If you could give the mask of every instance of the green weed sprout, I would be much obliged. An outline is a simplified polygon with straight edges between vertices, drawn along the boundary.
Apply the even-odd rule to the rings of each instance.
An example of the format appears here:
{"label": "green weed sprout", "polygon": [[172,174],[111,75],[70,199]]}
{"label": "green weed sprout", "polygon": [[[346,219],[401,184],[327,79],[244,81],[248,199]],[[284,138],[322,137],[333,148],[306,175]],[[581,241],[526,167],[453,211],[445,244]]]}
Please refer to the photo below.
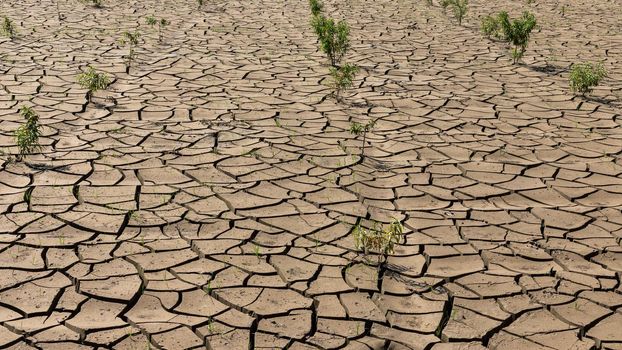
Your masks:
{"label": "green weed sprout", "polygon": [[528,12],[524,12],[520,18],[512,20],[509,17],[506,11],[499,13],[499,21],[505,37],[514,47],[512,53],[513,60],[515,64],[522,58],[527,47],[531,32],[535,28],[537,23],[534,15]]}
{"label": "green weed sprout", "polygon": [[386,261],[387,256],[394,253],[395,245],[401,243],[403,240],[403,226],[400,221],[393,218],[387,229],[385,229],[382,224],[374,221],[372,227],[368,229],[363,227],[359,224],[355,226],[353,233],[356,249],[362,250],[365,255],[367,255],[371,252],[379,254],[378,258],[379,262],[382,257]]}
{"label": "green weed sprout", "polygon": [[152,27],[153,27],[158,24],[158,41],[161,42],[162,40],[162,31],[166,26],[170,24],[170,22],[162,17],[159,21],[153,16],[149,16],[147,17],[146,18],[146,23]]}
{"label": "green weed sprout", "polygon": [[323,4],[318,0],[309,0],[309,3],[312,15],[315,16],[319,16],[321,13],[323,9]]}
{"label": "green weed sprout", "polygon": [[570,87],[573,92],[577,92],[583,95],[585,95],[593,90],[593,87],[598,85],[602,79],[608,75],[602,63],[595,63],[587,62],[585,63],[581,63],[573,64],[569,75]]}
{"label": "green weed sprout", "polygon": [[327,56],[332,66],[337,67],[346,53],[350,46],[349,37],[349,25],[344,21],[340,21],[337,23],[332,19],[321,15],[313,17],[312,26],[319,40],[321,49]]}
{"label": "green weed sprout", "polygon": [[363,136],[362,146],[362,150],[361,154],[363,157],[365,153],[366,141],[366,134],[374,128],[376,121],[377,120],[371,120],[366,123],[367,124],[362,124],[354,121],[350,123],[350,127],[349,132],[354,135],[357,136]]}
{"label": "green weed sprout", "polygon": [[135,56],[135,48],[139,42],[140,34],[138,31],[132,32],[126,31],[122,35],[122,37],[119,41],[120,44],[124,46],[127,45],[129,46],[129,53],[127,63],[128,69]]}
{"label": "green weed sprout", "polygon": [[27,121],[19,127],[15,132],[16,142],[19,152],[18,160],[22,160],[27,155],[41,150],[41,147],[39,143],[39,138],[41,135],[41,126],[39,123],[39,118],[35,111],[30,107],[24,106],[20,108],[20,113],[24,118]]}
{"label": "green weed sprout", "polygon": [[92,96],[96,91],[106,89],[110,83],[110,78],[104,73],[98,73],[93,67],[89,66],[86,71],[78,75],[77,81],[81,87],[87,89],[87,101],[91,103]]}
{"label": "green weed sprout", "polygon": [[335,97],[340,101],[342,92],[352,87],[354,78],[359,70],[357,66],[347,63],[339,67],[330,67],[330,73],[333,80],[332,84],[335,91]]}
{"label": "green weed sprout", "polygon": [[16,28],[12,21],[6,16],[4,16],[4,18],[2,22],[2,26],[0,29],[1,33],[5,36],[11,39],[12,39],[16,36],[17,32]]}
{"label": "green weed sprout", "polygon": [[454,15],[458,21],[459,25],[461,25],[462,21],[468,10],[468,0],[452,0],[451,4]]}
{"label": "green weed sprout", "polygon": [[487,15],[482,19],[481,24],[481,32],[489,38],[495,37],[496,38],[500,38],[501,36],[500,32],[501,28],[498,18],[493,16]]}
{"label": "green weed sprout", "polygon": [[152,27],[156,25],[157,23],[157,19],[153,16],[151,15],[146,17],[146,23]]}

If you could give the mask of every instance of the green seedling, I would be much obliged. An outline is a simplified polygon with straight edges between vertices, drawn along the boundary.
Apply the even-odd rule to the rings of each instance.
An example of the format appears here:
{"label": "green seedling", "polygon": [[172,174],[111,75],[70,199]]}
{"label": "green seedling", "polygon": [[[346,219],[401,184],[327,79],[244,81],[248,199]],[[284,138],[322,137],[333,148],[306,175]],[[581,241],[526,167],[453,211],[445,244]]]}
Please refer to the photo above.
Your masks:
{"label": "green seedling", "polygon": [[158,33],[160,43],[162,40],[162,32],[164,28],[170,24],[170,21],[167,20],[163,18],[161,18],[158,24]]}
{"label": "green seedling", "polygon": [[349,37],[349,25],[344,21],[339,21],[337,24],[332,18],[327,18],[322,15],[313,17],[312,26],[318,38],[320,44],[320,48],[327,56],[332,66],[337,67],[346,53],[350,46]]}
{"label": "green seedling", "polygon": [[170,24],[170,22],[162,17],[159,21],[153,16],[149,16],[147,17],[146,18],[146,23],[152,27],[153,27],[158,24],[158,41],[161,42],[162,40],[162,32],[164,28]]}
{"label": "green seedling", "polygon": [[323,8],[323,4],[318,0],[309,0],[310,9],[313,16],[320,16]]}
{"label": "green seedling", "polygon": [[347,63],[338,67],[330,67],[330,72],[332,79],[332,85],[334,89],[334,94],[337,100],[341,100],[342,92],[352,87],[354,78],[359,70],[357,66]]}
{"label": "green seedling", "polygon": [[366,256],[371,252],[378,254],[378,263],[382,257],[386,261],[387,256],[394,253],[395,245],[401,243],[403,239],[403,226],[398,219],[393,219],[386,230],[379,222],[374,222],[371,228],[368,229],[363,227],[359,224],[355,226],[353,233],[355,241],[355,245],[356,249],[362,250]]}
{"label": "green seedling", "polygon": [[253,252],[254,254],[257,258],[259,261],[261,258],[261,254],[259,245],[253,244]]}
{"label": "green seedling", "polygon": [[207,329],[210,334],[215,334],[216,332],[216,327],[214,326],[214,322],[212,318],[210,317],[207,324]]}
{"label": "green seedling", "polygon": [[93,67],[89,66],[86,71],[77,76],[77,80],[80,86],[87,89],[87,101],[90,103],[93,95],[96,91],[106,89],[110,83],[109,77],[104,73],[97,73]]}
{"label": "green seedling", "polygon": [[587,62],[585,63],[581,63],[573,64],[569,75],[570,87],[573,92],[585,95],[593,90],[593,87],[597,86],[603,78],[607,77],[607,72],[601,63],[595,63]]}
{"label": "green seedling", "polygon": [[357,136],[363,136],[362,146],[362,150],[361,154],[363,157],[365,153],[366,141],[366,137],[367,133],[373,129],[375,125],[376,121],[377,120],[371,120],[366,123],[367,124],[362,124],[354,121],[350,123],[350,127],[349,132],[354,135]]}
{"label": "green seedling", "polygon": [[152,27],[156,25],[157,23],[157,19],[153,16],[151,15],[146,17],[146,23],[150,26]]}
{"label": "green seedling", "polygon": [[504,11],[499,14],[499,21],[505,37],[514,47],[512,53],[513,60],[515,64],[522,58],[527,47],[531,32],[536,26],[536,20],[534,15],[528,12],[524,12],[520,18],[512,20],[510,20],[508,13]]}
{"label": "green seedling", "polygon": [[454,15],[458,21],[459,25],[461,25],[463,19],[468,9],[468,0],[447,0],[447,4],[444,4],[444,7],[451,6]]}
{"label": "green seedling", "polygon": [[207,295],[211,294],[212,290],[213,290],[211,284],[212,280],[208,281],[207,285],[204,290]]}
{"label": "green seedling", "polygon": [[198,9],[201,9],[204,4],[204,0],[197,0],[198,5]]}
{"label": "green seedling", "polygon": [[31,154],[36,151],[40,151],[41,147],[39,143],[39,138],[41,135],[41,126],[39,123],[39,118],[35,111],[31,107],[23,106],[20,110],[21,115],[27,121],[15,131],[16,143],[19,150],[18,160],[22,160],[26,155]]}
{"label": "green seedling", "polygon": [[15,38],[17,31],[14,24],[13,23],[7,16],[4,16],[2,23],[1,31],[3,35],[11,39]]}
{"label": "green seedling", "polygon": [[481,24],[481,32],[489,38],[495,37],[493,38],[501,38],[502,36],[501,31],[501,27],[498,18],[493,16],[487,15],[482,19]]}
{"label": "green seedling", "polygon": [[131,65],[131,63],[135,57],[135,49],[139,42],[140,34],[138,31],[132,32],[126,31],[122,34],[122,38],[118,41],[121,45],[129,47],[129,53],[127,57],[127,67],[129,68]]}

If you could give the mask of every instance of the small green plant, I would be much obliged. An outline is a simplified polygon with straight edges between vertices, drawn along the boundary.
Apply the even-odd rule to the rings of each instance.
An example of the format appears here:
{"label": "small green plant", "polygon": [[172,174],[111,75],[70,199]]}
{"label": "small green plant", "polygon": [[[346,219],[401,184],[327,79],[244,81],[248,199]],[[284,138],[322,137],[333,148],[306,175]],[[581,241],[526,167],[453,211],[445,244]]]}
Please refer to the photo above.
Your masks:
{"label": "small green plant", "polygon": [[354,135],[359,136],[363,136],[362,146],[362,150],[361,154],[363,157],[365,153],[366,141],[366,134],[374,128],[376,121],[377,120],[371,120],[366,123],[367,124],[362,124],[354,121],[350,123],[350,127],[349,132]]}
{"label": "small green plant", "polygon": [[104,73],[98,73],[93,67],[89,66],[86,71],[77,76],[77,80],[81,87],[87,89],[87,101],[91,102],[92,95],[99,90],[106,89],[110,83],[109,77]]}
{"label": "small green plant", "polygon": [[597,86],[603,78],[607,76],[607,72],[601,63],[595,63],[588,62],[582,63],[573,64],[569,75],[570,87],[573,92],[577,92],[583,95],[591,92],[594,86]]}
{"label": "small green plant", "polygon": [[156,25],[157,23],[157,19],[152,15],[146,17],[146,23],[152,27]]}
{"label": "small green plant", "polygon": [[531,32],[535,28],[537,23],[534,15],[528,12],[524,12],[520,18],[512,20],[510,20],[508,13],[504,11],[499,14],[498,18],[505,37],[514,46],[512,53],[513,60],[515,64],[522,58],[527,47]]}
{"label": "small green plant", "polygon": [[139,42],[140,34],[138,31],[132,32],[126,31],[122,35],[122,37],[119,41],[120,44],[124,46],[127,45],[129,46],[129,53],[127,57],[127,67],[129,68],[135,56],[135,49]]}
{"label": "small green plant", "polygon": [[339,67],[330,67],[330,73],[333,80],[332,84],[335,92],[335,97],[340,101],[342,92],[352,87],[354,78],[359,70],[357,66],[347,63]]}
{"label": "small green plant", "polygon": [[468,10],[468,0],[451,0],[450,3],[454,15],[458,21],[459,25],[461,25],[462,21]]}
{"label": "small green plant", "polygon": [[426,0],[426,4],[429,6],[432,6],[433,4],[433,0]]}
{"label": "small green plant", "polygon": [[30,107],[24,106],[20,109],[20,113],[26,122],[19,127],[15,132],[16,144],[19,150],[18,160],[22,160],[24,156],[25,156],[41,149],[39,142],[39,138],[41,135],[41,126],[39,123],[39,118],[35,111]]}
{"label": "small green plant", "polygon": [[198,9],[201,9],[204,4],[204,0],[197,0],[198,5]]}
{"label": "small green plant", "polygon": [[214,322],[212,318],[210,318],[212,317],[208,318],[207,329],[210,335],[211,334],[216,334],[217,332],[215,325],[214,327]]}
{"label": "small green plant", "polygon": [[318,0],[309,0],[309,5],[313,16],[319,16],[321,13],[323,9],[323,4]]}
{"label": "small green plant", "polygon": [[170,21],[167,20],[163,18],[161,18],[159,22],[158,27],[159,41],[162,41],[162,32],[163,28],[164,28],[170,24]]}
{"label": "small green plant", "polygon": [[253,245],[253,252],[255,256],[256,256],[258,260],[261,260],[261,256],[260,247],[258,245],[254,244]]}
{"label": "small green plant", "polygon": [[566,5],[562,5],[561,10],[561,16],[564,17],[566,12]]}
{"label": "small green plant", "polygon": [[441,0],[440,3],[441,7],[445,10],[451,5],[452,1],[453,0]]}
{"label": "small green plant", "polygon": [[495,37],[496,39],[501,37],[500,29],[501,30],[500,24],[497,17],[487,15],[482,19],[481,24],[481,32],[489,38]]}
{"label": "small green plant", "polygon": [[384,229],[382,224],[374,221],[371,228],[367,229],[358,224],[354,228],[353,232],[356,249],[362,250],[366,256],[370,252],[379,254],[378,257],[378,263],[382,257],[386,260],[387,256],[394,253],[395,245],[401,243],[403,239],[403,226],[400,221],[393,218],[387,229]]}
{"label": "small green plant", "polygon": [[332,18],[327,18],[322,15],[313,17],[312,24],[314,31],[318,37],[321,49],[328,57],[332,66],[337,67],[346,53],[350,46],[349,37],[349,25],[344,21],[339,21],[337,24]]}
{"label": "small green plant", "polygon": [[16,36],[17,32],[16,28],[12,21],[6,16],[4,16],[4,18],[2,22],[2,26],[1,30],[2,34],[3,35],[12,39]]}
{"label": "small green plant", "polygon": [[162,17],[159,21],[153,16],[149,16],[147,17],[146,18],[146,23],[152,27],[153,27],[158,24],[158,41],[162,42],[162,32],[164,28],[170,24],[170,22]]}

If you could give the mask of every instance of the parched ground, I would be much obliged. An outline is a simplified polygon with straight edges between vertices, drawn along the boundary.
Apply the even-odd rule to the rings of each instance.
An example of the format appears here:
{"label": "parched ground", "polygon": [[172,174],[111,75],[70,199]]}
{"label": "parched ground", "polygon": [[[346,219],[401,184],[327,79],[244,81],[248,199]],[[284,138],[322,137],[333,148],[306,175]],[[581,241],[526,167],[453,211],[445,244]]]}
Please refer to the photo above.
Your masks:
{"label": "parched ground", "polygon": [[[0,345],[12,349],[283,349],[622,349],[622,168],[620,157],[622,150],[622,18],[619,1],[574,0],[496,1],[473,0],[463,27],[437,5],[428,8],[423,0],[327,0],[325,13],[350,22],[353,47],[346,59],[362,68],[343,104],[329,97],[326,61],[312,36],[307,0],[251,0],[208,2],[200,12],[192,0],[103,0],[105,8],[97,10],[73,0],[60,0],[61,23],[51,0],[1,0],[0,13],[15,20],[20,35],[14,40],[0,39],[0,281]],[[535,13],[541,28],[534,35],[522,65],[511,65],[507,48],[478,34],[480,16],[506,9],[515,17],[525,8]],[[406,240],[380,269],[369,265],[355,247],[351,232],[354,223],[389,222],[394,217],[405,223]],[[26,162],[11,162],[16,150],[12,133],[22,121],[17,111],[23,105],[33,105],[44,125],[43,154],[26,157]],[[589,98],[573,97],[567,86],[568,65],[584,60],[603,61],[610,74]],[[87,105],[86,92],[75,83],[77,74],[89,64],[115,77],[112,86]],[[128,50],[116,42],[123,31],[138,29],[142,34],[135,62],[127,73],[123,57]],[[364,158],[359,157],[363,140],[348,134],[350,121],[378,120],[368,138]],[[151,14],[171,20],[161,44],[144,19]]]}

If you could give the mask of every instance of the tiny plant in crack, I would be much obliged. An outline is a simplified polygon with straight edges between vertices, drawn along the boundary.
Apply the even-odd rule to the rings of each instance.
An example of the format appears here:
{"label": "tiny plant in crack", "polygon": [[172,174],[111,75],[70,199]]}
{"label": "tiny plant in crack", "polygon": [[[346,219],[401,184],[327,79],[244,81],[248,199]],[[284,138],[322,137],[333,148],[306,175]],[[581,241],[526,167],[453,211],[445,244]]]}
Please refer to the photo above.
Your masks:
{"label": "tiny plant in crack", "polygon": [[356,136],[363,136],[362,146],[362,150],[361,154],[363,157],[365,153],[366,141],[366,137],[367,133],[373,129],[377,120],[369,120],[366,124],[362,124],[354,121],[350,123],[350,127],[349,132]]}
{"label": "tiny plant in crack", "polygon": [[204,4],[204,0],[197,0],[198,5],[198,9],[201,9],[202,8]]}
{"label": "tiny plant in crack", "polygon": [[146,23],[152,27],[153,27],[158,24],[158,41],[161,42],[162,40],[162,33],[164,28],[170,24],[170,22],[162,17],[159,21],[153,16],[149,16],[147,17],[146,18]]}
{"label": "tiny plant in crack", "polygon": [[531,32],[535,28],[537,23],[534,15],[528,12],[524,12],[520,18],[511,20],[507,12],[503,12],[499,13],[499,21],[505,37],[514,47],[512,51],[512,57],[515,64],[522,58],[527,47]]}
{"label": "tiny plant in crack", "polygon": [[39,143],[39,138],[41,135],[41,126],[39,123],[39,117],[31,107],[24,106],[20,109],[20,113],[25,120],[25,123],[18,128],[15,133],[16,142],[19,152],[17,159],[21,161],[26,155],[31,154],[36,151],[40,151],[41,147]]}
{"label": "tiny plant in crack", "polygon": [[337,24],[333,19],[320,15],[314,17],[312,21],[313,28],[319,40],[321,50],[326,54],[332,66],[337,67],[346,53],[350,46],[349,35],[349,25],[344,21],[339,21]]}
{"label": "tiny plant in crack", "polygon": [[597,86],[603,78],[607,77],[607,72],[601,63],[594,63],[588,62],[586,63],[581,63],[573,64],[569,75],[570,87],[573,92],[585,95],[593,90],[593,87]]}
{"label": "tiny plant in crack", "polygon": [[146,22],[149,26],[154,27],[158,22],[156,18],[152,15],[146,17]]}
{"label": "tiny plant in crack", "polygon": [[17,31],[13,22],[6,16],[3,17],[1,31],[3,35],[11,39],[15,38]]}
{"label": "tiny plant in crack", "polygon": [[162,17],[158,23],[158,39],[161,43],[162,39],[162,32],[164,28],[170,24],[171,23],[167,20],[163,18]]}
{"label": "tiny plant in crack", "polygon": [[461,25],[462,21],[468,10],[468,0],[450,0],[449,2],[449,6],[451,6],[452,11],[454,15],[458,21],[458,24]]}
{"label": "tiny plant in crack", "polygon": [[119,41],[120,44],[124,46],[128,45],[129,52],[127,58],[127,67],[130,68],[131,64],[135,57],[135,49],[139,42],[140,34],[138,31],[133,32],[125,31],[122,35],[121,39]]}
{"label": "tiny plant in crack", "polygon": [[87,102],[91,102],[92,97],[95,92],[101,90],[106,89],[110,83],[109,77],[104,73],[98,73],[94,68],[89,66],[86,71],[77,76],[77,80],[81,87],[87,89]]}
{"label": "tiny plant in crack", "polygon": [[320,16],[323,9],[323,4],[318,0],[309,0],[309,5],[313,16]]}
{"label": "tiny plant in crack", "polygon": [[337,100],[341,100],[342,94],[343,92],[353,86],[353,81],[359,69],[358,67],[352,64],[347,63],[337,67],[330,67],[330,72],[332,79],[332,85],[334,89],[334,94]]}
{"label": "tiny plant in crack", "polygon": [[259,245],[253,244],[253,253],[259,261],[260,259],[261,261],[261,253]]}
{"label": "tiny plant in crack", "polygon": [[489,38],[494,38],[498,39],[502,38],[501,27],[498,18],[494,16],[487,15],[482,19],[481,24],[481,30],[483,34]]}
{"label": "tiny plant in crack", "polygon": [[403,226],[400,221],[393,218],[388,227],[384,228],[382,224],[374,221],[371,228],[365,228],[358,224],[354,227],[353,233],[356,249],[362,250],[366,257],[370,252],[378,254],[378,262],[380,263],[382,258],[385,262],[388,255],[394,254],[395,245],[401,243],[403,240]]}

